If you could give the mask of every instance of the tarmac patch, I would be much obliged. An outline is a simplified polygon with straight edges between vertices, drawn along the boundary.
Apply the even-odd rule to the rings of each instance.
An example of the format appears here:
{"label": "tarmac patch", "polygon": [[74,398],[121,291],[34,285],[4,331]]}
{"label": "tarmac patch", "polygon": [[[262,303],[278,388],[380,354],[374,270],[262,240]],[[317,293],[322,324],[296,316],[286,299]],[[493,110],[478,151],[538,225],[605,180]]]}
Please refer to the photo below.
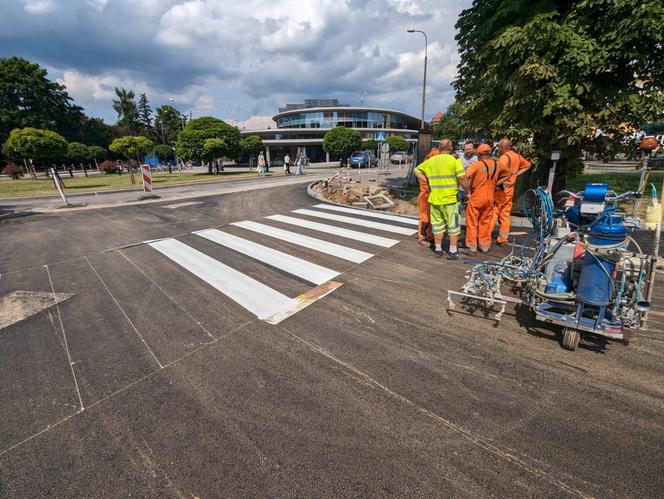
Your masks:
{"label": "tarmac patch", "polygon": [[68,299],[75,295],[64,293],[39,292],[27,291],[14,291],[0,298],[0,330],[27,318]]}

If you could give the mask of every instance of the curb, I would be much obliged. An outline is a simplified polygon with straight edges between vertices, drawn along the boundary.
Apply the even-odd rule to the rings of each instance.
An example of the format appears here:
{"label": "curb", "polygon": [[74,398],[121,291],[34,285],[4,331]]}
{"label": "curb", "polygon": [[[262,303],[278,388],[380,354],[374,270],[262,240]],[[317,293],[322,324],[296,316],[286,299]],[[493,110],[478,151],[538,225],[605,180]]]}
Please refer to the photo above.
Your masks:
{"label": "curb", "polygon": [[390,213],[394,215],[415,220],[419,220],[417,216],[402,214],[398,214],[390,212],[385,212],[378,210],[374,210],[366,208],[356,207],[352,207],[348,205],[332,201],[331,201],[320,195],[313,190],[313,187],[329,179],[323,179],[310,183],[307,187],[307,194],[317,200],[330,204],[343,207],[351,208],[355,210],[359,210],[364,211],[375,213]]}
{"label": "curb", "polygon": [[[162,186],[156,186],[156,189],[161,190],[185,186],[206,185],[228,182],[238,181],[242,181],[246,179],[252,179],[256,177],[246,177],[212,180],[190,181],[179,183],[173,183]],[[91,191],[71,193],[67,193],[67,197],[75,197],[95,195],[100,195],[135,191],[142,192],[142,187],[129,187],[131,188],[111,189],[106,189],[95,191]],[[29,196],[12,196],[0,197],[0,202],[20,201],[38,199],[60,198],[57,193],[55,194],[40,194]],[[275,175],[267,178],[278,178],[286,175]]]}

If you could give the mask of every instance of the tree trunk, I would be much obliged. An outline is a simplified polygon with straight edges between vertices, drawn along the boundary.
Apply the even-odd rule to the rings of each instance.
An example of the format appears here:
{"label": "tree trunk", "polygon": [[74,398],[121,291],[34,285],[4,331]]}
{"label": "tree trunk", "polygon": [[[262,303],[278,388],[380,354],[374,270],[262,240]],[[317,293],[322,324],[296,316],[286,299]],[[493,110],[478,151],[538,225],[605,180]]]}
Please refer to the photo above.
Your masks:
{"label": "tree trunk", "polygon": [[86,165],[85,162],[81,163],[82,167],[82,168],[84,172],[85,177],[89,177],[88,176]]}
{"label": "tree trunk", "polygon": [[212,167],[212,163],[211,160],[208,164],[208,174],[211,175],[213,174]]}

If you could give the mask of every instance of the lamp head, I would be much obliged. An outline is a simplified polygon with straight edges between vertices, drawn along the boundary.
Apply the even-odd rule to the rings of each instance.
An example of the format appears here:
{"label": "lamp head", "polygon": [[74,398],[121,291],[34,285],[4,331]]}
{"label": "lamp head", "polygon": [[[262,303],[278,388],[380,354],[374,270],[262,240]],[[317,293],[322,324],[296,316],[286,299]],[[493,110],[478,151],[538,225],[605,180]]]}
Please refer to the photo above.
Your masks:
{"label": "lamp head", "polygon": [[413,33],[415,32],[414,28],[410,28],[408,29],[407,30],[408,33]]}

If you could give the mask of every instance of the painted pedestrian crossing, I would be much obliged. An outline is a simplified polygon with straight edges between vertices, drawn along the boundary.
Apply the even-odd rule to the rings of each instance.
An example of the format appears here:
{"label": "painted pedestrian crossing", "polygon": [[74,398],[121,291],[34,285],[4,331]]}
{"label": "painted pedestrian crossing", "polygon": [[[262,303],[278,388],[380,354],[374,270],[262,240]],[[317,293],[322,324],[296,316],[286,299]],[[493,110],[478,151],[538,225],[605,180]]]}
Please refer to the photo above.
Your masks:
{"label": "painted pedestrian crossing", "polygon": [[373,254],[338,244],[296,233],[253,221],[232,222],[232,225],[274,238],[279,239],[300,246],[356,263],[361,263],[371,258]]}
{"label": "painted pedestrian crossing", "polygon": [[397,244],[399,240],[364,233],[359,231],[347,229],[331,225],[283,215],[272,215],[265,218],[272,220],[296,226],[321,232],[379,246],[388,248]]}
{"label": "painted pedestrian crossing", "polygon": [[202,237],[246,255],[265,264],[284,271],[317,285],[332,279],[340,273],[316,264],[240,237],[214,229],[193,232]]}
{"label": "painted pedestrian crossing", "polygon": [[416,233],[416,229],[411,229],[394,225],[355,218],[348,216],[331,214],[307,209],[298,209],[293,211],[293,213],[326,219],[340,222],[352,225],[357,225],[369,228],[405,235],[412,235]]}
{"label": "painted pedestrian crossing", "polygon": [[409,218],[401,216],[372,211],[355,209],[336,205],[324,204],[318,204],[313,207],[327,210],[353,214],[357,216],[364,216],[378,219],[394,221],[406,224],[417,226],[419,223],[417,219]]}
{"label": "painted pedestrian crossing", "polygon": [[[260,272],[250,272],[258,278],[251,277],[235,267],[242,266],[237,259],[223,258],[223,262],[175,238],[147,241],[146,244],[244,308],[261,320],[275,324],[330,293],[342,285],[333,281],[341,272],[311,261],[311,252],[307,259],[297,256],[299,248],[313,250],[323,255],[354,263],[365,262],[376,254],[352,247],[357,242],[384,248],[393,247],[399,240],[298,217],[283,215],[271,215],[264,218],[268,221],[278,222],[298,230],[288,230],[265,223],[247,220],[231,223],[242,232],[229,232],[222,229],[206,229],[193,232],[194,235],[224,247],[247,258],[254,267],[257,263],[316,285],[308,291],[292,298],[262,282]],[[294,214],[323,218],[332,222],[360,226],[376,231],[402,235],[411,235],[417,231],[394,223],[411,224],[412,219],[380,213],[373,213],[321,204],[314,207],[325,210],[342,212],[346,215],[306,209],[293,210]],[[307,231],[324,232],[329,238],[337,237],[344,240],[334,242],[307,235]],[[289,249],[287,253],[271,247],[270,241],[281,240]],[[379,217],[386,222],[377,222],[360,217],[370,218],[374,215],[385,215],[391,218]],[[252,240],[258,234],[264,236],[259,243]]]}

